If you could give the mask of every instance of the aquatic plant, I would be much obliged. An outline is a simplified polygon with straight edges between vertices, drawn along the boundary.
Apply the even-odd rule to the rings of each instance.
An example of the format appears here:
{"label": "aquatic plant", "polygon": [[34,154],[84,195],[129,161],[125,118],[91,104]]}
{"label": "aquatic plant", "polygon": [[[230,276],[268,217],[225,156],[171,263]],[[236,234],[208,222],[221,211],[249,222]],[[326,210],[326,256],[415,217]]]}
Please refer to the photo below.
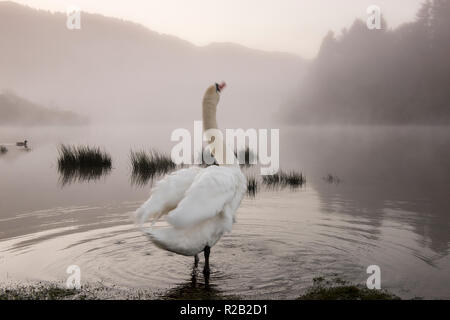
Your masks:
{"label": "aquatic plant", "polygon": [[246,166],[247,167],[256,164],[257,159],[257,155],[248,147],[244,148],[246,149],[242,149],[238,151],[234,150],[236,151],[234,153],[239,162],[242,166]]}
{"label": "aquatic plant", "polygon": [[303,173],[298,173],[293,171],[289,173],[282,173],[281,178],[284,183],[291,186],[299,186],[303,185],[306,181],[305,177],[301,174]]}
{"label": "aquatic plant", "polygon": [[263,183],[268,186],[284,186],[299,187],[306,183],[306,179],[304,175],[300,173],[293,171],[287,173],[280,170],[280,171],[272,175],[267,175],[263,176]]}
{"label": "aquatic plant", "polygon": [[254,176],[247,176],[247,194],[251,197],[255,197],[256,194],[259,188],[259,184],[257,178]]}
{"label": "aquatic plant", "polygon": [[112,167],[112,163],[111,156],[104,151],[103,151],[98,147],[92,147],[84,145],[76,146],[60,145],[58,151],[59,151],[58,166],[58,171],[60,174],[60,182],[62,186],[76,182],[88,182],[94,180],[96,180],[110,172]]}
{"label": "aquatic plant", "polygon": [[338,176],[330,174],[327,174],[324,178],[323,176],[323,180],[328,183],[333,184],[338,184],[342,181],[341,180]]}
{"label": "aquatic plant", "polygon": [[156,176],[164,174],[176,168],[176,165],[169,156],[157,151],[153,150],[148,152],[143,150],[137,151],[130,151],[130,159],[132,167],[132,171],[131,180],[132,184],[139,185],[144,185],[148,183],[148,181],[152,179]]}
{"label": "aquatic plant", "polygon": [[77,182],[88,182],[98,180],[102,177],[105,176],[111,172],[111,167],[101,167],[97,166],[89,167],[91,166],[83,167],[79,167],[67,166],[63,167],[59,166],[58,171],[60,175],[59,181],[62,186],[68,185]]}
{"label": "aquatic plant", "polygon": [[58,163],[58,168],[72,168],[95,167],[102,167],[111,168],[112,164],[112,160],[110,155],[98,147],[93,147],[86,145],[73,146],[61,144],[58,150],[59,154]]}

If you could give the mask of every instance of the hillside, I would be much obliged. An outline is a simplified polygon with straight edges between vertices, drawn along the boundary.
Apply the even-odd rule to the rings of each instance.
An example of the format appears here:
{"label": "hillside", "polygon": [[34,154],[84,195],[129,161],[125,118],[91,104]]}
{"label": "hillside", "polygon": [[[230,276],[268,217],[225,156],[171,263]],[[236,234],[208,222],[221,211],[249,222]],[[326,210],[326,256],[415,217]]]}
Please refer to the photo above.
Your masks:
{"label": "hillside", "polygon": [[86,119],[72,112],[52,109],[47,108],[33,103],[17,96],[11,93],[0,93],[0,125],[9,125],[7,126],[16,125],[78,125],[86,123]]}
{"label": "hillside", "polygon": [[425,2],[418,14],[415,22],[405,24],[394,30],[388,28],[385,21],[382,30],[369,30],[364,21],[357,20],[349,30],[345,30],[337,38],[331,31],[324,40],[318,56],[313,63],[304,81],[304,85],[298,88],[296,96],[288,105],[285,121],[294,124],[315,123],[362,124],[450,124],[450,46],[450,0],[436,0]]}
{"label": "hillside", "polygon": [[175,37],[157,33],[137,24],[117,19],[81,12],[81,30],[67,30],[66,25],[66,14],[33,9],[10,2],[0,2],[0,69],[2,73],[0,88],[10,88],[22,96],[45,105],[53,104],[70,107],[74,111],[86,114],[97,121],[139,121],[152,123],[190,121],[200,118],[200,103],[205,88],[212,83],[224,80],[228,83],[227,94],[223,96],[222,105],[226,112],[220,115],[222,126],[227,124],[251,126],[259,119],[270,119],[285,99],[300,82],[305,66],[304,60],[295,55],[255,50],[229,43],[221,43],[200,47]]}

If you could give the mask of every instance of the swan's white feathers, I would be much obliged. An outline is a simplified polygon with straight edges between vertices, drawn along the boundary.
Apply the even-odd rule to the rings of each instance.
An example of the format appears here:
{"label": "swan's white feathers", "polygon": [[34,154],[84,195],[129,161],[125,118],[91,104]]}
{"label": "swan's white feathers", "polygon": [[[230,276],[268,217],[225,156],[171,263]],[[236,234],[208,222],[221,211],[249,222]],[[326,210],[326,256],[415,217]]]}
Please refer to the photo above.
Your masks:
{"label": "swan's white feathers", "polygon": [[166,219],[170,224],[177,228],[183,228],[190,227],[202,221],[213,217],[221,213],[225,214],[224,209],[225,205],[231,202],[236,195],[236,190],[240,183],[237,175],[233,174],[234,168],[211,166],[199,172],[192,184],[186,192],[184,197],[175,209],[170,211]]}
{"label": "swan's white feathers", "polygon": [[182,199],[186,191],[191,185],[201,168],[197,167],[192,167],[179,170],[168,175],[163,179],[158,182],[152,190],[150,198],[136,211],[135,216],[138,223],[140,224],[144,223],[147,219],[151,219],[153,223],[166,213],[175,208]]}
{"label": "swan's white feathers", "polygon": [[235,218],[235,213],[245,193],[246,179],[238,167],[224,167],[212,166],[207,168],[186,169],[178,171],[161,180],[153,190],[150,198],[142,207],[137,210],[137,215],[141,224],[148,217],[154,220],[168,213],[166,218],[171,227],[159,228],[150,228],[145,230],[154,244],[163,249],[180,254],[189,256],[197,254],[202,251],[207,245],[211,247],[218,241],[225,232],[230,232]]}
{"label": "swan's white feathers", "polygon": [[[165,228],[152,228],[145,230],[153,243],[163,249],[184,255],[195,255],[204,250],[206,246],[213,247],[225,232],[231,231],[232,225],[235,220],[235,213],[239,206],[246,190],[246,180],[238,165],[230,166],[211,166],[207,168],[192,167],[187,169],[179,170],[167,176],[156,184],[151,193],[150,197],[136,212],[136,219],[141,224],[150,219],[154,222],[165,215],[170,226]],[[216,109],[220,97],[215,85],[208,87],[203,100],[203,111],[204,129],[217,128]]]}

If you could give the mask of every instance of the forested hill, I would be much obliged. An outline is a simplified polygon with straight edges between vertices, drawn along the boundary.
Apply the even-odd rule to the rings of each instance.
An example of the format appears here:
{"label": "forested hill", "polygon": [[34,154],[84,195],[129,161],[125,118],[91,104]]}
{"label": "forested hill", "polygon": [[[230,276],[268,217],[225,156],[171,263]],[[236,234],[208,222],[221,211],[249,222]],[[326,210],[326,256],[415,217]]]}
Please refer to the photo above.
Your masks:
{"label": "forested hill", "polygon": [[415,21],[401,26],[391,31],[384,20],[382,30],[369,30],[363,21],[357,19],[349,30],[345,30],[337,38],[331,31],[324,39],[318,56],[312,65],[302,87],[288,106],[286,121],[294,123],[401,124],[450,124],[450,0],[436,0],[425,2],[418,13]]}

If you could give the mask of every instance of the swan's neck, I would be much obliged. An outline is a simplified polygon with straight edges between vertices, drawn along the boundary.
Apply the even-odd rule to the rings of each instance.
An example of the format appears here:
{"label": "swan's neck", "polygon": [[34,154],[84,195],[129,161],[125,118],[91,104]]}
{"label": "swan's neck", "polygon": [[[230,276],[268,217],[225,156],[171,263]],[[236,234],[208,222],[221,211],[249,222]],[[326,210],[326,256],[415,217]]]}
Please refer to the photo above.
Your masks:
{"label": "swan's neck", "polygon": [[208,105],[208,102],[204,102],[206,103],[203,106],[203,127],[204,131],[206,131],[210,129],[218,129],[218,126],[216,118],[216,106],[212,105]]}
{"label": "swan's neck", "polygon": [[[217,106],[217,102],[209,99],[205,99],[203,103],[203,128],[205,132],[210,129],[214,129],[218,130],[217,118],[216,117]],[[240,167],[238,165],[233,151],[228,148],[224,141],[223,137],[218,136],[214,136],[213,139],[208,137],[208,144],[210,144],[214,141],[216,145],[222,145],[223,150],[222,159],[224,160],[217,159],[217,157],[219,154],[216,150],[212,150],[213,154],[220,165],[226,165],[227,154],[232,155],[235,163],[230,166],[235,166]]]}

